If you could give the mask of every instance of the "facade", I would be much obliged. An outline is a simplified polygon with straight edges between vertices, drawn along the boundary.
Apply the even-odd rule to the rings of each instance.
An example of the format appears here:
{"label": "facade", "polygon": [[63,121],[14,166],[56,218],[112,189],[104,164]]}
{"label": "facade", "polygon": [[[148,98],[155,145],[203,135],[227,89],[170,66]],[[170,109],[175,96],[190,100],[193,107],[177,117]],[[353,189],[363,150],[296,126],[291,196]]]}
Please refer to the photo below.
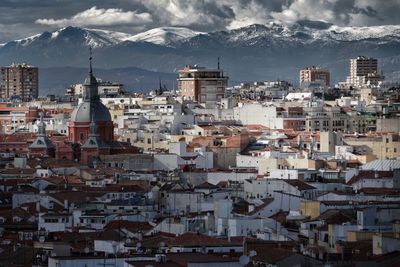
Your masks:
{"label": "facade", "polygon": [[354,59],[350,59],[350,76],[347,77],[347,84],[353,86],[357,86],[357,87],[369,84],[376,85],[384,79],[378,72],[378,60],[370,57],[360,56]]}
{"label": "facade", "polygon": [[38,116],[38,107],[26,107],[22,106],[18,107],[9,105],[6,103],[0,103],[0,134],[9,134],[17,131],[26,127],[26,125],[33,122]]}
{"label": "facade", "polygon": [[[100,96],[107,97],[114,97],[125,94],[125,90],[123,84],[110,82],[100,81],[102,80],[97,80],[98,84],[98,93]],[[67,88],[66,93],[66,95],[75,96],[83,96],[85,88],[85,84],[74,84]]]}
{"label": "facade", "polygon": [[321,86],[329,86],[330,84],[330,73],[328,70],[313,66],[314,67],[307,67],[301,70],[300,73],[300,84],[303,85],[308,84],[317,83]]}
{"label": "facade", "polygon": [[224,76],[222,69],[208,69],[196,65],[194,66],[186,66],[181,70],[179,72],[178,84],[179,86],[180,94],[184,99],[188,99],[200,102],[201,103],[210,103],[220,101],[224,97],[225,89],[227,85],[228,81],[228,77]]}
{"label": "facade", "polygon": [[39,73],[37,67],[30,66],[26,64],[14,64],[7,67],[1,67],[1,74],[0,97],[4,99],[21,98],[19,99],[26,100],[32,99],[38,97],[39,83]]}
{"label": "facade", "polygon": [[46,133],[46,125],[43,120],[43,113],[41,113],[40,116],[40,121],[38,125],[38,133],[36,138],[33,143],[29,146],[29,150],[30,154],[46,155],[49,156],[54,157],[55,155],[55,146],[47,136]]}

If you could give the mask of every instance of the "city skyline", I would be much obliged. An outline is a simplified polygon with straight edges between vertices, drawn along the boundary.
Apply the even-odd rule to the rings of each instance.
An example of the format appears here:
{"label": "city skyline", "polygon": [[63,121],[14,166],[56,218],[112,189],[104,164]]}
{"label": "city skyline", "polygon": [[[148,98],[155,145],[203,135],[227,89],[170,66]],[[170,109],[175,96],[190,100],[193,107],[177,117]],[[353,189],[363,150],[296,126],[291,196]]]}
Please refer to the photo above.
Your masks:
{"label": "city skyline", "polygon": [[101,1],[32,0],[0,0],[0,185],[0,267],[54,267],[85,266],[144,267],[322,267],[400,266],[400,6],[400,1],[348,0],[108,0]]}

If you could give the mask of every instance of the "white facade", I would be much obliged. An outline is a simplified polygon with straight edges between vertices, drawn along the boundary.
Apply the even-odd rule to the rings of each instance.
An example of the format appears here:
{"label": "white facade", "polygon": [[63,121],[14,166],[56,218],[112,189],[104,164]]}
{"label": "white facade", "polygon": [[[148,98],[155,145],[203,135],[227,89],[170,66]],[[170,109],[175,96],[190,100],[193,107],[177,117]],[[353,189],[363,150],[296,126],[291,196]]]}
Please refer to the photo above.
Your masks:
{"label": "white facade", "polygon": [[278,117],[276,107],[270,106],[271,107],[266,106],[256,103],[252,104],[241,104],[237,107],[234,108],[234,116],[235,120],[244,125],[257,124],[265,126],[271,129],[283,129],[283,118]]}

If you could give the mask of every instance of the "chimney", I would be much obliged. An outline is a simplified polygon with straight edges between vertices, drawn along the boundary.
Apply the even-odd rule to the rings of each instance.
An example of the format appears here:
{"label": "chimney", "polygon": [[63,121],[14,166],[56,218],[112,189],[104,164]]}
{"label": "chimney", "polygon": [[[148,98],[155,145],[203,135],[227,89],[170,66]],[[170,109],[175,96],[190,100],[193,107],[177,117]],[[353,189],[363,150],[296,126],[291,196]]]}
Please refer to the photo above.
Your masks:
{"label": "chimney", "polygon": [[254,211],[255,208],[253,204],[250,204],[248,207],[248,211],[249,213]]}
{"label": "chimney", "polygon": [[69,205],[68,204],[68,200],[66,199],[64,199],[64,209],[67,210],[68,210]]}

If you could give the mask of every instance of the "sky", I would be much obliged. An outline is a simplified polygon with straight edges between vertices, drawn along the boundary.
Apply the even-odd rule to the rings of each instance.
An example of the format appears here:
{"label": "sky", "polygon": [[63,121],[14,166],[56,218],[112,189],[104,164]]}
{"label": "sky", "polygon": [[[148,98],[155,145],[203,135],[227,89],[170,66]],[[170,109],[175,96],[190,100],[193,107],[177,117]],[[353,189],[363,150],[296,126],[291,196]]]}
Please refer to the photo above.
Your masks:
{"label": "sky", "polygon": [[50,31],[67,26],[73,26],[102,29],[132,33],[138,33],[152,28],[169,26],[184,27],[203,32],[232,29],[254,24],[264,24],[272,21],[285,24],[290,24],[300,20],[320,20],[341,26],[366,26],[400,24],[400,0],[104,0],[100,1],[90,0],[0,0],[0,43],[22,38],[46,31]]}

